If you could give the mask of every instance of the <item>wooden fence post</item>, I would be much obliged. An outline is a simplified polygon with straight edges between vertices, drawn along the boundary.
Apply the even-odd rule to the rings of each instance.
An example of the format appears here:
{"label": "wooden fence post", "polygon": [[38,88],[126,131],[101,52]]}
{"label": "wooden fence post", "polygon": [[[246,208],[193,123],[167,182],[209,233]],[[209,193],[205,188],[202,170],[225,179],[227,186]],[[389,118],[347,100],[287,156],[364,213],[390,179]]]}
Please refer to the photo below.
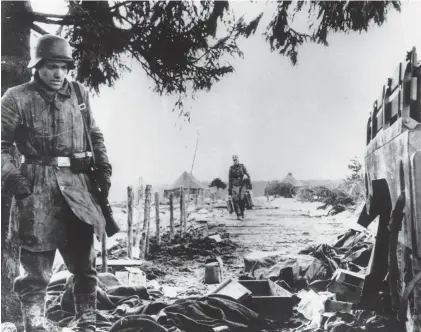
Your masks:
{"label": "wooden fence post", "polygon": [[171,241],[174,240],[174,226],[173,201],[173,193],[171,192],[169,196],[169,200],[170,214],[170,239]]}
{"label": "wooden fence post", "polygon": [[185,206],[184,201],[185,200],[184,193],[184,188],[182,185],[180,188],[180,237],[183,238],[184,238],[183,228],[184,214],[184,210]]}
{"label": "wooden fence post", "polygon": [[[190,196],[189,195],[186,199],[186,196],[183,200],[183,232],[184,236],[186,235],[187,227],[187,216],[186,218],[187,213],[187,209],[189,204],[189,199],[187,202],[187,198],[188,200]],[[183,195],[184,197],[184,193],[183,191]]]}
{"label": "wooden fence post", "polygon": [[143,227],[142,220],[142,203],[144,195],[143,194],[143,183],[142,186],[138,188],[138,197],[139,197],[137,205],[138,211],[137,222],[135,223],[133,241],[133,245],[137,248],[139,247],[142,234],[142,225]]}
{"label": "wooden fence post", "polygon": [[128,226],[127,231],[127,244],[128,248],[127,253],[129,259],[133,258],[132,252],[133,240],[133,204],[134,198],[133,189],[130,185],[127,188],[127,222]]}
{"label": "wooden fence post", "polygon": [[101,248],[102,248],[101,254],[102,262],[102,272],[108,272],[107,257],[107,248],[106,250],[107,244],[107,236],[105,232],[102,238],[102,244]]}
{"label": "wooden fence post", "polygon": [[161,243],[160,224],[160,218],[159,214],[160,206],[160,200],[159,193],[157,192],[155,192],[155,211],[156,229],[156,237],[157,245],[160,245]]}
{"label": "wooden fence post", "polygon": [[149,251],[148,244],[149,246],[149,241],[148,237],[149,235],[150,215],[151,193],[152,188],[151,185],[146,185],[145,193],[144,212],[144,220],[142,234],[142,243],[141,254],[141,258],[146,258],[147,255]]}
{"label": "wooden fence post", "polygon": [[137,205],[140,205],[140,203],[143,198],[143,177],[140,177],[138,182],[137,195]]}

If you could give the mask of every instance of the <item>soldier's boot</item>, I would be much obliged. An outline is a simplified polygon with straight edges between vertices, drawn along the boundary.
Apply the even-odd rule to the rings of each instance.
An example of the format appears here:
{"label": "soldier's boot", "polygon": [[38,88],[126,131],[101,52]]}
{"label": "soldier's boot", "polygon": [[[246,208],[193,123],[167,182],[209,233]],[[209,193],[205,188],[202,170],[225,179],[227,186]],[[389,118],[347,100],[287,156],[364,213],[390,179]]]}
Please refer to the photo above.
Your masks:
{"label": "soldier's boot", "polygon": [[88,294],[82,294],[74,293],[75,310],[76,314],[74,321],[70,325],[71,331],[78,332],[96,332],[96,307],[97,295],[96,290],[94,293]]}
{"label": "soldier's boot", "polygon": [[28,303],[22,303],[21,306],[23,319],[24,331],[27,332],[42,332],[47,331],[46,327],[44,313],[45,315],[45,304],[43,300],[42,302]]}
{"label": "soldier's boot", "polygon": [[245,205],[244,201],[243,201],[239,203],[240,213],[241,218],[244,219],[244,215]]}

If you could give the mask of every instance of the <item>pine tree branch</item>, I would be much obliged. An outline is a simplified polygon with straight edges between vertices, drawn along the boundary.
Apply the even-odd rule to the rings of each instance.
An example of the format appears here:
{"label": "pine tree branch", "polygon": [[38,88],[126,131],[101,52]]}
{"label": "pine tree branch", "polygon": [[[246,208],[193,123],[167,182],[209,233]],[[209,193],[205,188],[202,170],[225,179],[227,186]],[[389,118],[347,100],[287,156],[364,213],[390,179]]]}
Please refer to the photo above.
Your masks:
{"label": "pine tree branch", "polygon": [[38,16],[41,17],[50,18],[67,19],[71,18],[76,19],[76,17],[72,15],[64,15],[45,13],[35,12],[34,10],[33,14]]}
{"label": "pine tree branch", "polygon": [[[82,17],[78,17],[70,15],[64,15],[48,14],[36,12],[32,12],[34,13],[31,13],[33,21],[34,21],[47,24],[64,25],[71,25],[80,24],[87,20]],[[50,18],[60,18],[60,20],[55,20]]]}
{"label": "pine tree branch", "polygon": [[124,1],[119,3],[118,3],[111,7],[108,8],[111,10],[111,11],[119,8],[120,7],[125,6],[132,1]]}
{"label": "pine tree branch", "polygon": [[37,24],[33,23],[31,27],[31,29],[38,33],[42,35],[48,34],[48,32],[47,31],[43,29],[39,26]]}

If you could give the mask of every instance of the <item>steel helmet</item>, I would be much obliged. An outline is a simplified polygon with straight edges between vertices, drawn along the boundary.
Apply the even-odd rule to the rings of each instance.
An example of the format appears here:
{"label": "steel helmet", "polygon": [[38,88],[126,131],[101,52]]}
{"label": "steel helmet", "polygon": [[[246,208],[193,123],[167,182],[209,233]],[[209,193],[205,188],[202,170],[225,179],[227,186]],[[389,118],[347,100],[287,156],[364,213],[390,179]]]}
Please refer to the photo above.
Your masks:
{"label": "steel helmet", "polygon": [[31,53],[31,59],[28,65],[28,68],[32,68],[36,66],[41,60],[56,60],[65,61],[69,63],[69,68],[74,68],[74,62],[72,56],[72,50],[70,44],[63,38],[59,36],[50,34],[47,34],[42,36],[38,39],[34,49]]}

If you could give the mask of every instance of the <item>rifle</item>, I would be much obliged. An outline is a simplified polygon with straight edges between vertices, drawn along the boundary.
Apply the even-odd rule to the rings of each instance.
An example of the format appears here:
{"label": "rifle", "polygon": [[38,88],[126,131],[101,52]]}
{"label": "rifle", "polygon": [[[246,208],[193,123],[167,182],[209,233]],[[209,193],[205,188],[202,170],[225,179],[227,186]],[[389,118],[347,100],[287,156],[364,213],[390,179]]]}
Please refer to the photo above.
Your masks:
{"label": "rifle", "polygon": [[113,216],[113,212],[107,197],[104,194],[101,188],[101,176],[100,172],[98,168],[95,164],[95,159],[91,137],[86,123],[87,119],[85,114],[86,106],[83,100],[79,85],[75,82],[72,82],[78,100],[79,108],[81,112],[84,126],[85,135],[86,135],[89,147],[92,153],[92,163],[87,174],[91,181],[92,186],[92,193],[97,199],[103,215],[106,222],[105,229],[107,236],[110,237],[119,232],[120,230],[118,225]]}
{"label": "rifle", "polygon": [[100,172],[97,167],[92,167],[88,173],[88,177],[90,178],[92,185],[92,192],[97,199],[103,215],[105,219],[106,223],[105,231],[108,237],[112,236],[120,231],[119,227],[113,216],[113,212],[107,197],[104,194],[101,188],[100,180],[101,178]]}

